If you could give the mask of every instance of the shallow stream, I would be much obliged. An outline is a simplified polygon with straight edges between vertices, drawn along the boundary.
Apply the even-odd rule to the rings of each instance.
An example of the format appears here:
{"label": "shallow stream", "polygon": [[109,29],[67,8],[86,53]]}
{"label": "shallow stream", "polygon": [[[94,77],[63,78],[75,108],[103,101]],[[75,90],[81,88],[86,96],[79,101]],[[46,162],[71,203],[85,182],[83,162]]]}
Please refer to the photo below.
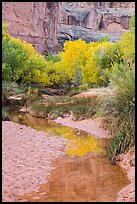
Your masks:
{"label": "shallow stream", "polygon": [[[68,139],[65,150],[67,155],[59,159],[54,160],[53,164],[55,168],[51,173],[48,179],[48,182],[39,186],[39,192],[34,191],[28,194],[23,195],[18,197],[16,201],[20,200],[25,199],[30,202],[46,202],[50,201],[57,202],[75,202],[79,201],[92,202],[103,202],[107,201],[111,202],[116,201],[117,195],[119,191],[129,183],[126,173],[117,165],[112,165],[107,157],[107,149],[112,139],[102,138],[96,138],[88,133],[74,129],[70,127],[63,126],[52,121],[46,119],[36,118],[28,114],[22,114],[23,119],[21,123],[25,125],[36,129],[45,131],[52,135],[57,135]],[[13,114],[13,121],[18,115]]]}

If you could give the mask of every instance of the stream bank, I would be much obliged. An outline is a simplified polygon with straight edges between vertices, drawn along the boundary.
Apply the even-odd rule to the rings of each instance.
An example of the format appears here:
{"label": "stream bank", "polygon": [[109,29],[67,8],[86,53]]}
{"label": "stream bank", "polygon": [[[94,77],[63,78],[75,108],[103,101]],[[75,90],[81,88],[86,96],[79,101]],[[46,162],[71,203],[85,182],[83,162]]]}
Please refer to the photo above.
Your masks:
{"label": "stream bank", "polygon": [[117,164],[119,164],[123,170],[127,173],[128,177],[129,181],[130,179],[130,184],[125,187],[118,193],[117,202],[135,202],[135,148],[133,147],[131,148],[130,148],[128,152],[124,154],[119,155],[117,158]]}

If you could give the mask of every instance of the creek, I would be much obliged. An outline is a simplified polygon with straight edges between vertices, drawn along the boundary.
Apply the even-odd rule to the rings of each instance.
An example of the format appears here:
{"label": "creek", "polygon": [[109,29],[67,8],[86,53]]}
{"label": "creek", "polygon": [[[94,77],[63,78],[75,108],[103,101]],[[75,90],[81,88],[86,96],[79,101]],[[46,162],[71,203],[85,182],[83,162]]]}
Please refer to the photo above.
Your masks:
{"label": "creek", "polygon": [[[32,128],[48,132],[51,136],[54,135],[68,139],[68,141],[65,148],[66,154],[62,157],[53,161],[54,168],[51,173],[48,179],[48,182],[44,184],[40,184],[38,192],[32,191],[31,193],[23,195],[18,197],[17,200],[25,199],[29,202],[46,202],[50,201],[57,202],[98,202],[116,202],[118,192],[129,183],[127,175],[119,165],[112,165],[107,156],[107,151],[109,144],[110,146],[111,139],[105,138],[97,138],[90,134],[73,128],[64,126],[60,124],[55,123],[54,121],[40,118],[37,118],[25,113],[21,113],[22,117],[21,123]],[[12,120],[19,117],[19,114],[12,113]]]}

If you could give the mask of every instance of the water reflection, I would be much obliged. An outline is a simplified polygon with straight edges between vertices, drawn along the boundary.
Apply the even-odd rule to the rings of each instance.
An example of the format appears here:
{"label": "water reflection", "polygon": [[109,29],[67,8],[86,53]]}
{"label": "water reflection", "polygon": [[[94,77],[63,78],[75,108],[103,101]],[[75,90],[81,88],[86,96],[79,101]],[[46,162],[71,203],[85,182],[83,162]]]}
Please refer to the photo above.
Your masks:
{"label": "water reflection", "polygon": [[66,151],[67,154],[63,157],[54,161],[53,165],[55,168],[51,173],[48,179],[49,182],[40,185],[38,191],[34,191],[24,195],[17,197],[16,201],[21,201],[19,200],[25,199],[29,202],[91,202],[112,202],[116,201],[117,195],[119,191],[129,183],[127,176],[123,170],[117,165],[112,165],[104,153],[109,144],[111,139],[99,138],[100,139],[95,138],[87,133],[68,127],[63,126],[52,121],[39,118],[35,118],[28,114],[27,115],[23,114],[23,124],[34,128],[38,130],[46,130],[50,135],[54,134],[62,136],[68,139]]}
{"label": "water reflection", "polygon": [[66,145],[66,154],[69,155],[83,156],[87,154],[89,152],[104,152],[104,147],[102,142],[105,141],[107,141],[103,144],[108,143],[109,139],[99,139],[83,131],[80,131],[76,129],[58,124],[53,121],[45,119],[39,118],[34,117],[28,114],[23,114],[25,115],[22,115],[23,119],[22,122],[23,124],[34,128],[38,130],[44,130],[49,133],[61,136],[67,139],[68,139],[68,141]]}
{"label": "water reflection", "polygon": [[116,201],[117,195],[120,190],[127,184],[129,183],[127,177],[119,166],[115,165],[111,165],[107,158],[103,156],[99,156],[96,154],[91,155],[87,155],[82,157],[72,156],[66,156],[60,159],[55,160],[54,163],[55,168],[51,174],[49,178],[49,182],[45,184],[39,185],[39,192],[34,192],[34,191],[29,194],[17,197],[17,200],[26,198],[28,202],[79,202],[90,202],[88,201],[97,202],[112,202]]}

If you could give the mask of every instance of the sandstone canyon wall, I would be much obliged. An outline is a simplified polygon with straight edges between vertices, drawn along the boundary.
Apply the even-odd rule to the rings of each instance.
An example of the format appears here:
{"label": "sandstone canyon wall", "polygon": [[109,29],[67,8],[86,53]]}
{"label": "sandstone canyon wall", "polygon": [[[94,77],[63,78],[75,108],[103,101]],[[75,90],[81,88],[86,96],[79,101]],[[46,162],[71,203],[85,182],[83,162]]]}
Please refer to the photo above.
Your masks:
{"label": "sandstone canyon wall", "polygon": [[50,50],[50,49],[58,44],[57,35],[57,31],[58,7],[58,3],[54,2],[3,2],[2,5],[2,21],[8,23],[9,25],[9,30],[8,30],[12,37],[19,37],[22,39],[20,40],[25,40],[30,43],[32,43],[39,53],[42,53],[46,51],[44,50]]}
{"label": "sandstone canyon wall", "polygon": [[110,41],[114,41],[120,38],[121,34],[129,29],[129,21],[131,17],[135,11],[135,2],[2,2],[2,21],[9,23],[9,33],[14,37],[20,37],[22,41],[23,39],[33,44],[39,53],[43,53],[47,50],[51,50],[58,46],[58,42],[62,44],[67,40],[73,40],[81,38],[88,42],[92,41],[96,41],[105,36],[108,35]]}
{"label": "sandstone canyon wall", "polygon": [[131,17],[135,12],[135,2],[60,2],[59,9],[58,32],[58,36],[59,42],[63,42],[66,40],[72,40],[77,39],[81,37],[83,39],[88,42],[92,41],[96,41],[105,36],[108,35],[110,41],[114,41],[120,38],[121,34],[122,33],[129,30],[129,22]]}

